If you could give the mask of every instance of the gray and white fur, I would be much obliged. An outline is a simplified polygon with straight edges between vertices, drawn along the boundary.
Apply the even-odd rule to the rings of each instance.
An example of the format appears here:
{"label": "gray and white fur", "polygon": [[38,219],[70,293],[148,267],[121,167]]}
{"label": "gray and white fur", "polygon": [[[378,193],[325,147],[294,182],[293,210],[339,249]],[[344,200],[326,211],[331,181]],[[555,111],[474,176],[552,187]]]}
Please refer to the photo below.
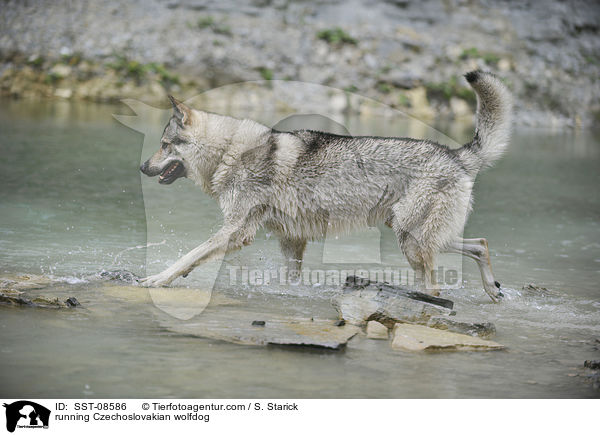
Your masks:
{"label": "gray and white fur", "polygon": [[264,226],[277,235],[292,274],[299,273],[307,241],[384,222],[393,228],[401,249],[427,292],[437,295],[437,287],[432,275],[436,255],[441,252],[456,252],[475,259],[480,268],[484,289],[493,301],[498,301],[501,294],[493,276],[486,239],[459,239],[471,206],[472,187],[477,173],[498,159],[509,143],[512,101],[509,91],[499,79],[487,72],[473,71],[465,76],[477,95],[477,125],[474,139],[459,149],[454,150],[428,140],[388,137],[352,137],[307,130],[280,132],[250,120],[243,120],[192,109],[170,96],[175,112],[164,130],[160,149],[140,167],[141,171],[150,176],[160,175],[159,182],[168,184],[183,176],[191,179],[217,201],[224,215],[223,227],[209,239],[162,272],[142,280],[143,286],[166,286],[179,276],[185,276],[199,264],[222,256],[252,242],[257,230]]}

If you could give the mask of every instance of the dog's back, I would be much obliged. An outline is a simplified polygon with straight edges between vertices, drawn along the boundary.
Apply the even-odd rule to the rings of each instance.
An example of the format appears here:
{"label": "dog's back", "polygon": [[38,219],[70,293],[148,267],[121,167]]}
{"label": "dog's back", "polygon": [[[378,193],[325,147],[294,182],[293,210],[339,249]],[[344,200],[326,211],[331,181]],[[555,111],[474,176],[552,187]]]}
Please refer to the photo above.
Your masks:
{"label": "dog's back", "polygon": [[511,106],[510,95],[502,83],[492,74],[473,71],[466,76],[478,95],[477,129],[473,140],[457,151],[427,140],[384,137],[344,136],[308,130],[295,131],[291,133],[272,132],[276,141],[286,140],[288,147],[294,148],[295,159],[293,169],[276,190],[272,197],[275,215],[272,220],[285,219],[279,226],[298,237],[311,239],[325,236],[324,232],[339,232],[384,221],[395,225],[399,232],[418,233],[421,240],[428,239],[432,249],[439,250],[446,243],[460,234],[470,207],[473,181],[479,170],[496,160],[508,144]]}
{"label": "dog's back", "polygon": [[[297,138],[298,155],[292,174],[276,189],[277,193],[272,197],[276,208],[287,211],[286,223],[287,231],[296,226],[288,219],[293,216],[295,220],[306,219],[312,223],[295,222],[301,227],[292,231],[302,233],[306,229],[309,233],[296,235],[310,239],[323,237],[323,229],[329,232],[340,232],[389,220],[391,213],[391,206],[404,196],[410,187],[415,185],[430,186],[434,189],[451,189],[462,179],[468,179],[468,174],[458,156],[446,147],[429,141],[403,138],[341,136],[313,131],[303,130],[290,133]],[[328,220],[315,226],[315,219],[319,221]]]}

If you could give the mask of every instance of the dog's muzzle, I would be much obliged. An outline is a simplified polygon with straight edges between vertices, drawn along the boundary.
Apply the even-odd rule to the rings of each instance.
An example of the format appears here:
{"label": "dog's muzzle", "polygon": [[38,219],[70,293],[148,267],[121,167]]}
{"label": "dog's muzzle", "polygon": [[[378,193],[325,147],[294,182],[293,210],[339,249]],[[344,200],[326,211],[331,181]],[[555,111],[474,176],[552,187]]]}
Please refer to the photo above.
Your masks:
{"label": "dog's muzzle", "polygon": [[148,161],[144,162],[140,167],[140,171],[146,175],[152,177],[160,174],[160,175],[158,180],[160,184],[171,184],[177,179],[185,175],[186,170],[183,162],[179,160],[175,160],[168,163],[162,170],[151,167],[150,166]]}

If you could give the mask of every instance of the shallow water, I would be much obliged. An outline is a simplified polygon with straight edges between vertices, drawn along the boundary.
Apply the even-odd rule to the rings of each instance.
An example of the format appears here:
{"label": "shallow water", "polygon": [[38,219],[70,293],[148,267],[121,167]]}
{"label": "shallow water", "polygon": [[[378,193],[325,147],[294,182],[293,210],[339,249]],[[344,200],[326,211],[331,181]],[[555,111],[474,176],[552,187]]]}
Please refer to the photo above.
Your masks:
{"label": "shallow water", "polygon": [[[187,180],[179,180],[172,186],[159,186],[155,180],[139,177],[140,152],[145,158],[155,145],[113,119],[112,113],[128,113],[124,106],[3,101],[0,109],[1,149],[0,253],[2,273],[35,273],[68,280],[53,287],[52,293],[76,296],[84,308],[64,311],[0,308],[0,397],[378,397],[513,397],[598,397],[585,378],[583,360],[600,358],[600,291],[600,198],[596,190],[600,182],[600,138],[597,134],[518,129],[508,154],[492,169],[480,174],[475,185],[475,206],[464,233],[468,237],[488,237],[494,270],[506,296],[500,304],[492,304],[483,291],[476,267],[468,260],[460,261],[465,285],[442,292],[454,301],[458,317],[494,322],[498,331],[494,340],[508,346],[506,351],[482,353],[409,353],[390,350],[389,343],[356,337],[343,352],[292,351],[278,348],[249,347],[170,332],[167,325],[177,320],[148,300],[128,300],[108,294],[93,276],[100,270],[126,269],[140,275],[157,272],[209,236],[220,225],[220,214],[215,204]],[[227,257],[220,270],[214,291],[239,302],[246,309],[283,314],[334,318],[336,314],[329,301],[339,290],[325,286],[229,285],[227,266],[260,267],[275,270],[282,264],[276,241],[262,230],[253,245]],[[431,136],[437,134],[411,122],[346,119],[344,124],[352,134]],[[372,237],[344,238],[327,248],[316,242],[308,247],[306,267],[318,267],[326,249],[353,259],[362,254]],[[391,231],[381,227],[381,262],[406,265],[394,244]],[[206,287],[209,274],[201,267],[176,285]],[[470,136],[470,129],[455,126],[439,129],[460,143]],[[285,114],[242,114],[274,123]],[[546,294],[521,290],[529,282],[550,289]],[[368,269],[372,264],[354,263],[347,267]],[[159,244],[145,248],[147,242]]]}

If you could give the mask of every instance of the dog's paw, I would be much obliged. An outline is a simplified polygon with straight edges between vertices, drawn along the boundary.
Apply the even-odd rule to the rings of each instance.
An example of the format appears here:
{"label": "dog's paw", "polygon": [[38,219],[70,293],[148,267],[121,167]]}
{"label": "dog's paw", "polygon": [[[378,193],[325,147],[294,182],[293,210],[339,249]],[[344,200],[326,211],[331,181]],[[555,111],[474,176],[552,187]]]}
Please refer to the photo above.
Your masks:
{"label": "dog's paw", "polygon": [[498,291],[494,292],[490,291],[491,292],[487,292],[489,296],[494,303],[499,303],[504,298],[504,294],[502,292]]}
{"label": "dog's paw", "polygon": [[149,276],[145,278],[139,280],[140,285],[144,287],[159,287],[168,285],[173,279],[170,275],[163,272],[158,274]]}

